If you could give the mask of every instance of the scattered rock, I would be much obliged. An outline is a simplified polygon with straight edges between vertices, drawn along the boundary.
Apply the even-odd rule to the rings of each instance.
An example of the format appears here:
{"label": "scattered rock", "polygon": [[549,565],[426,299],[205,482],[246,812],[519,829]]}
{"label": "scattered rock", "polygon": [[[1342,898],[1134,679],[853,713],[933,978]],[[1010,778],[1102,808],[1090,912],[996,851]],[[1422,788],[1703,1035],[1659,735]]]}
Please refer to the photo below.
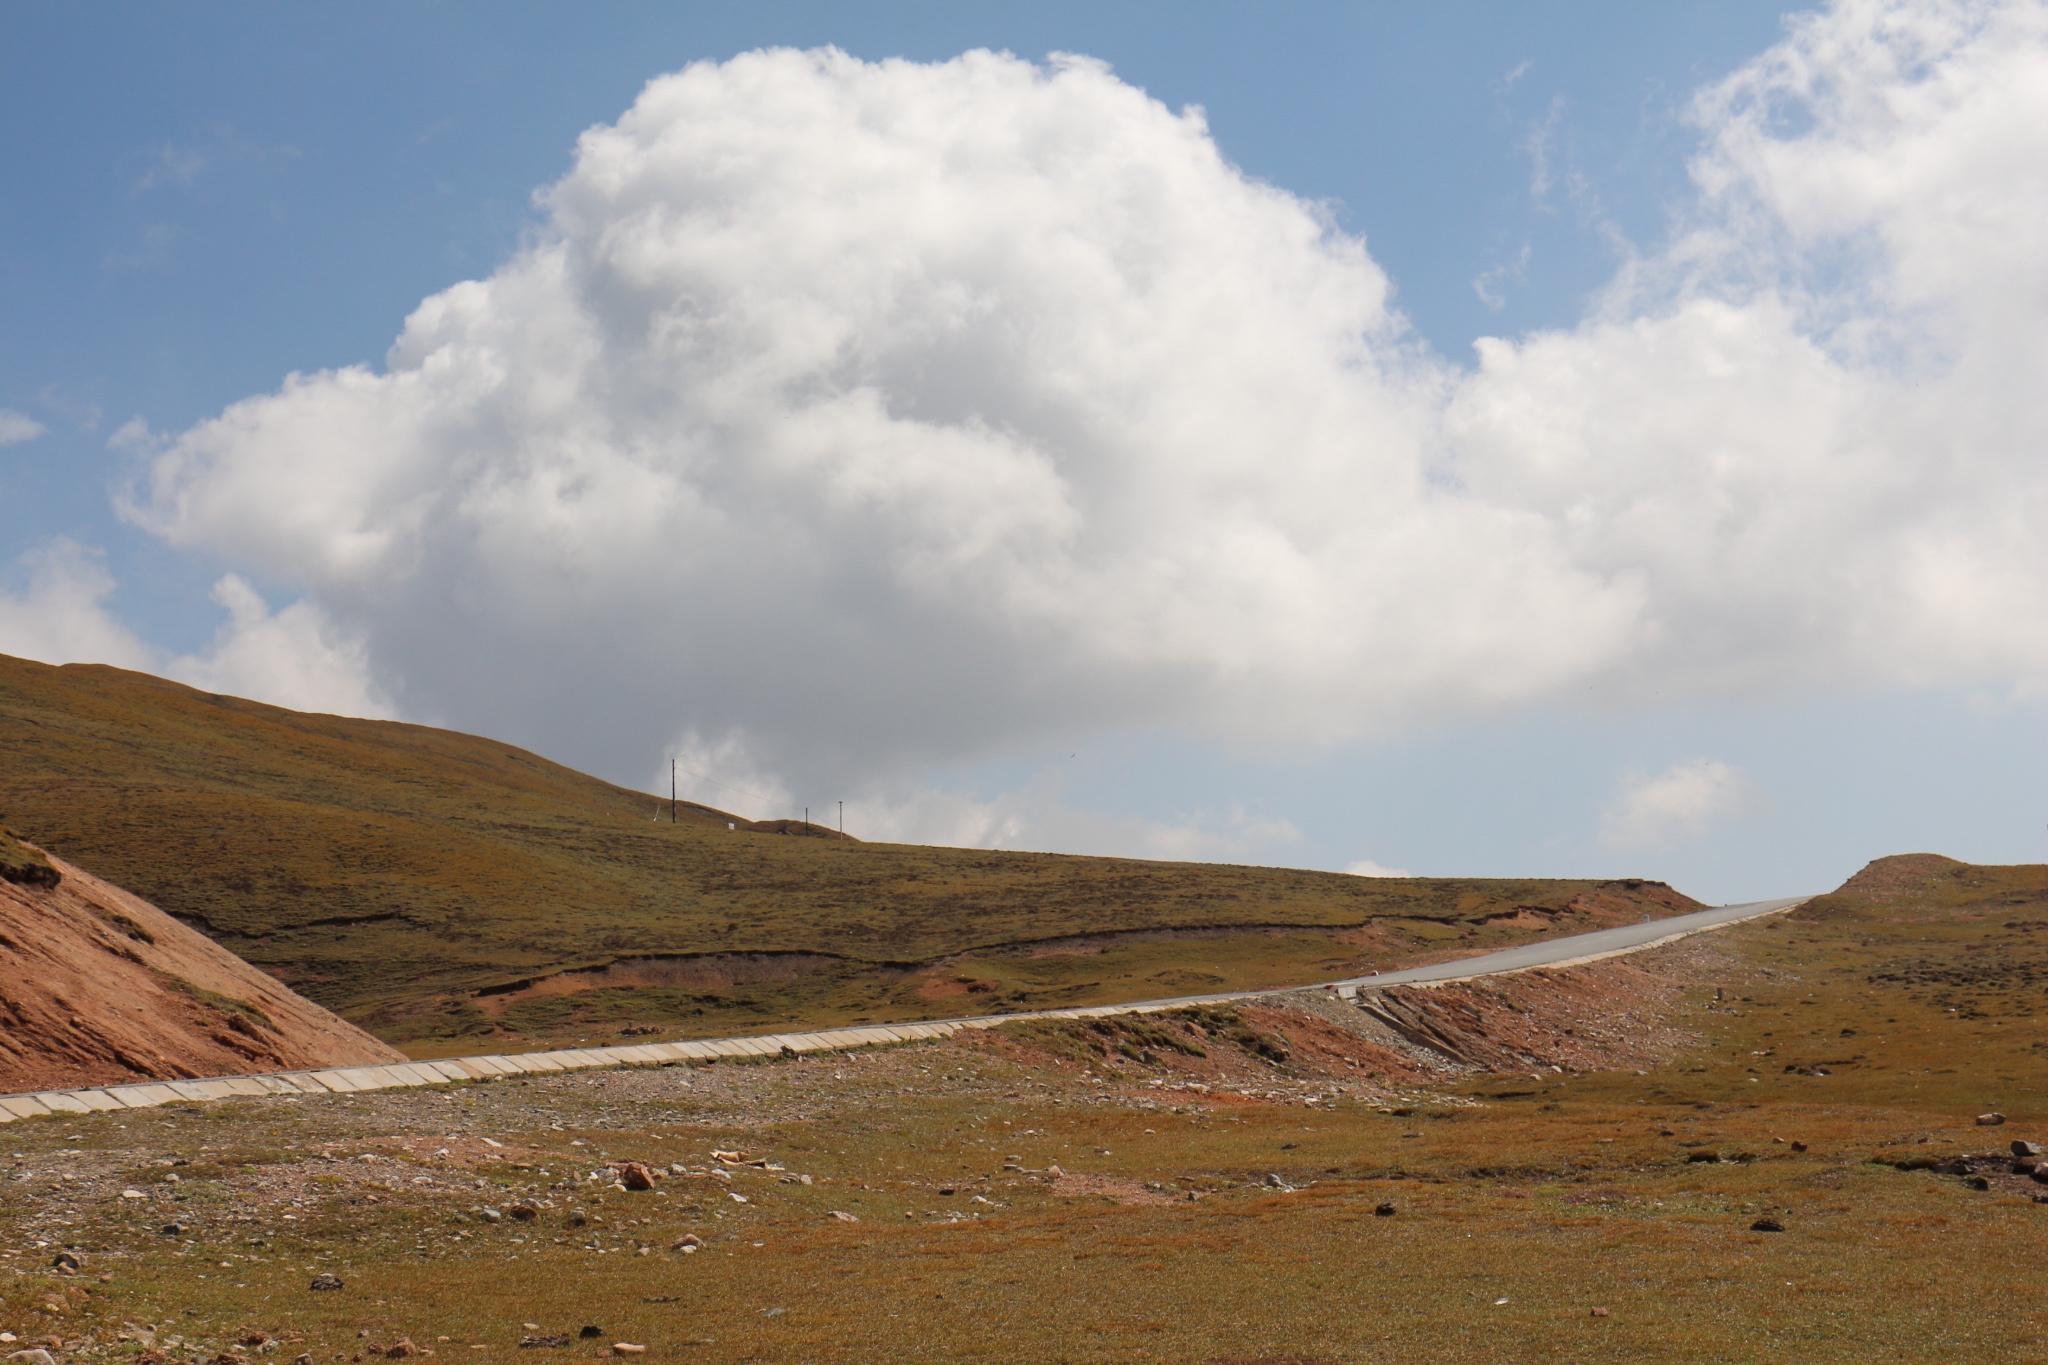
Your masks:
{"label": "scattered rock", "polygon": [[536,1220],[539,1215],[539,1209],[532,1204],[522,1203],[510,1206],[504,1211],[507,1215],[518,1221],[529,1222]]}
{"label": "scattered rock", "polygon": [[2048,1184],[2048,1162],[2042,1162],[2034,1167],[2030,1174],[2032,1179],[2039,1183]]}
{"label": "scattered rock", "polygon": [[379,1348],[378,1353],[389,1359],[401,1359],[423,1354],[422,1348],[416,1345],[409,1337],[404,1337],[384,1348]]}
{"label": "scattered rock", "polygon": [[479,1210],[478,1215],[482,1221],[488,1224],[498,1224],[504,1219],[501,1212],[494,1208],[486,1207]]}
{"label": "scattered rock", "polygon": [[832,1210],[829,1216],[840,1221],[850,1223],[856,1223],[861,1220],[851,1213],[839,1210]]}
{"label": "scattered rock", "polygon": [[337,1277],[331,1273],[324,1272],[314,1277],[309,1285],[309,1289],[315,1291],[338,1291],[344,1288],[343,1282]]}
{"label": "scattered rock", "polygon": [[1690,1151],[1686,1156],[1687,1164],[1704,1163],[1718,1163],[1721,1159],[1718,1151],[1703,1148]]}
{"label": "scattered rock", "polygon": [[2015,1157],[2041,1156],[2044,1150],[2040,1144],[2025,1140],[2015,1139],[2010,1144],[2010,1152]]}
{"label": "scattered rock", "polygon": [[704,1247],[704,1242],[697,1234],[685,1234],[670,1245],[671,1250],[695,1251]]}
{"label": "scattered rock", "polygon": [[162,1235],[173,1237],[183,1237],[187,1231],[186,1225],[181,1222],[173,1222],[163,1226],[160,1230]]}
{"label": "scattered rock", "polygon": [[2021,1156],[2014,1159],[2011,1164],[2011,1169],[2014,1174],[2028,1175],[2043,1164],[2044,1158],[2037,1156]]}
{"label": "scattered rock", "polygon": [[606,1335],[601,1327],[593,1325],[586,1325],[580,1329],[578,1336],[584,1340],[598,1339]]}
{"label": "scattered rock", "polygon": [[566,1220],[569,1227],[580,1228],[586,1226],[588,1222],[588,1216],[586,1212],[580,1209],[571,1209],[568,1214]]}
{"label": "scattered rock", "polygon": [[80,1273],[83,1269],[83,1259],[76,1254],[67,1250],[59,1253],[52,1262],[52,1266],[58,1273],[67,1275]]}
{"label": "scattered rock", "polygon": [[1601,1306],[1595,1306],[1590,1311],[1590,1316],[1597,1318],[1605,1318],[1610,1316],[1610,1311],[1607,1307]]}
{"label": "scattered rock", "polygon": [[1374,1210],[1374,1216],[1379,1217],[1391,1217],[1396,1215],[1397,1207],[1392,1202],[1384,1202],[1377,1205]]}
{"label": "scattered rock", "polygon": [[638,1162],[627,1162],[617,1168],[621,1182],[628,1191],[648,1191],[654,1189],[655,1176],[645,1164]]}
{"label": "scattered rock", "polygon": [[938,1189],[939,1196],[954,1196],[957,1192],[956,1187],[950,1186],[943,1186]]}
{"label": "scattered rock", "polygon": [[41,1348],[31,1348],[12,1352],[4,1359],[14,1365],[56,1365],[54,1359],[48,1350]]}
{"label": "scattered rock", "polygon": [[1784,1225],[1775,1219],[1767,1218],[1760,1218],[1751,1224],[1749,1230],[1756,1232],[1775,1233],[1781,1233],[1785,1231]]}
{"label": "scattered rock", "polygon": [[521,1349],[549,1348],[557,1349],[570,1347],[570,1338],[564,1335],[529,1335],[522,1336],[518,1344]]}
{"label": "scattered rock", "polygon": [[1802,1140],[1794,1140],[1789,1144],[1791,1150],[1796,1153],[1802,1153],[1808,1150],[1808,1144]]}
{"label": "scattered rock", "polygon": [[1268,1188],[1284,1192],[1292,1192],[1296,1188],[1289,1183],[1276,1173],[1268,1173],[1263,1183]]}
{"label": "scattered rock", "polygon": [[617,1356],[632,1356],[645,1354],[647,1350],[646,1345],[626,1342],[614,1342],[612,1347],[613,1354]]}
{"label": "scattered rock", "polygon": [[1977,1116],[1975,1121],[1978,1126],[1996,1126],[2003,1125],[2006,1121],[2006,1116],[1997,1112],[1989,1112]]}
{"label": "scattered rock", "polygon": [[1966,1183],[1969,1188],[1979,1191],[1989,1191],[1990,1185],[1988,1178],[1981,1176],[1973,1176],[1967,1179]]}

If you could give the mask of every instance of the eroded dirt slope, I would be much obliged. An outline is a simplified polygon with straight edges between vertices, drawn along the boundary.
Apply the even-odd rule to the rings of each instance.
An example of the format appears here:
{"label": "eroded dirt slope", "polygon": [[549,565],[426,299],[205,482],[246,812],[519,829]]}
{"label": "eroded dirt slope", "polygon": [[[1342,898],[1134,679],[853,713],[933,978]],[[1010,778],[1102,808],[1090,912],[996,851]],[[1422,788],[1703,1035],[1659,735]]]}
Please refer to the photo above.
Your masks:
{"label": "eroded dirt slope", "polygon": [[0,875],[0,1092],[402,1060],[395,1050],[302,997],[141,899],[28,845],[6,840],[15,856]]}

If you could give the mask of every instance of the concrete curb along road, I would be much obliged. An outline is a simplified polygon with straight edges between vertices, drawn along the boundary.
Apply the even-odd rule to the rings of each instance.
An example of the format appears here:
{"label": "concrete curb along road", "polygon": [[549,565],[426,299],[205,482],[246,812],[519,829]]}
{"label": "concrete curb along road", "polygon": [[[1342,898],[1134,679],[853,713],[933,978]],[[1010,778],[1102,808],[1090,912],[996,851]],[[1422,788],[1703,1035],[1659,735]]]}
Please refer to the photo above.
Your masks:
{"label": "concrete curb along road", "polygon": [[1729,906],[1615,929],[1595,931],[1431,966],[1313,985],[1032,1012],[777,1035],[611,1047],[175,1081],[148,1081],[98,1088],[46,1091],[0,1096],[0,1121],[63,1113],[89,1113],[250,1096],[320,1095],[436,1085],[509,1076],[639,1065],[666,1065],[719,1058],[812,1053],[945,1037],[965,1029],[986,1028],[1017,1020],[1105,1017],[1324,990],[1345,999],[1392,985],[1435,986],[1547,967],[1573,966],[1657,947],[1699,933],[1790,910],[1810,898],[1802,897]]}

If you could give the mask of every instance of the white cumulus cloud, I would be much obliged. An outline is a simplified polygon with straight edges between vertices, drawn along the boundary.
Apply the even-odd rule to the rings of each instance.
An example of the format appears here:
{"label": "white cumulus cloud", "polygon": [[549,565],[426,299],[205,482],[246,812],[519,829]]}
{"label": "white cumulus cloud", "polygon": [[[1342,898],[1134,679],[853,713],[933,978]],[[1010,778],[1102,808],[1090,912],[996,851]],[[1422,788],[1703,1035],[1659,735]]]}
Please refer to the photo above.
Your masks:
{"label": "white cumulus cloud", "polygon": [[1719,760],[1700,759],[1677,764],[1658,775],[1629,774],[1623,778],[1601,818],[1600,840],[1612,850],[1664,849],[1696,838],[1745,808],[1752,796],[1751,786],[1738,770]]}
{"label": "white cumulus cloud", "polygon": [[1394,878],[1405,878],[1413,875],[1406,870],[1387,867],[1368,859],[1361,859],[1347,864],[1343,870],[1348,874],[1365,877]]}
{"label": "white cumulus cloud", "polygon": [[[1632,262],[1581,327],[1484,343],[1470,372],[1429,354],[1405,327],[1380,267],[1314,205],[1244,176],[1219,153],[1197,110],[1171,111],[1088,59],[865,63],[835,51],[754,53],[655,79],[618,123],[585,133],[570,172],[542,195],[547,228],[494,274],[425,299],[379,367],[301,374],[175,437],[150,462],[129,514],[165,538],[288,583],[404,712],[500,734],[610,774],[642,774],[677,734],[744,736],[742,772],[763,790],[854,790],[1064,729],[1144,725],[1230,741],[1322,742],[1567,696],[1725,695],[1861,684],[2020,683],[2044,672],[2042,525],[2048,308],[2036,235],[2048,173],[2048,40],[2039,6],[1851,2],[1795,24],[1782,44],[1699,98],[1698,195],[1663,250]],[[1000,840],[1008,813],[954,814]]]}

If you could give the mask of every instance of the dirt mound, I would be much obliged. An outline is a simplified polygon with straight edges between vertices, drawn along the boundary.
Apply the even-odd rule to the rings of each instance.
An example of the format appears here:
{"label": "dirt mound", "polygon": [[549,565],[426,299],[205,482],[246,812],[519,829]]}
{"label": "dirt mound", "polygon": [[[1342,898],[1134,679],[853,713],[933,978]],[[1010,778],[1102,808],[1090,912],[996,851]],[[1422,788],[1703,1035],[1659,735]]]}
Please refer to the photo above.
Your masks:
{"label": "dirt mound", "polygon": [[1940,876],[1965,868],[1966,864],[1939,854],[1917,853],[1884,857],[1873,860],[1841,886],[1837,893],[1858,894],[1872,899],[1889,900],[1913,894]]}
{"label": "dirt mound", "polygon": [[141,899],[10,837],[0,851],[7,874],[0,877],[0,1092],[404,1060],[402,1055],[292,991]]}

